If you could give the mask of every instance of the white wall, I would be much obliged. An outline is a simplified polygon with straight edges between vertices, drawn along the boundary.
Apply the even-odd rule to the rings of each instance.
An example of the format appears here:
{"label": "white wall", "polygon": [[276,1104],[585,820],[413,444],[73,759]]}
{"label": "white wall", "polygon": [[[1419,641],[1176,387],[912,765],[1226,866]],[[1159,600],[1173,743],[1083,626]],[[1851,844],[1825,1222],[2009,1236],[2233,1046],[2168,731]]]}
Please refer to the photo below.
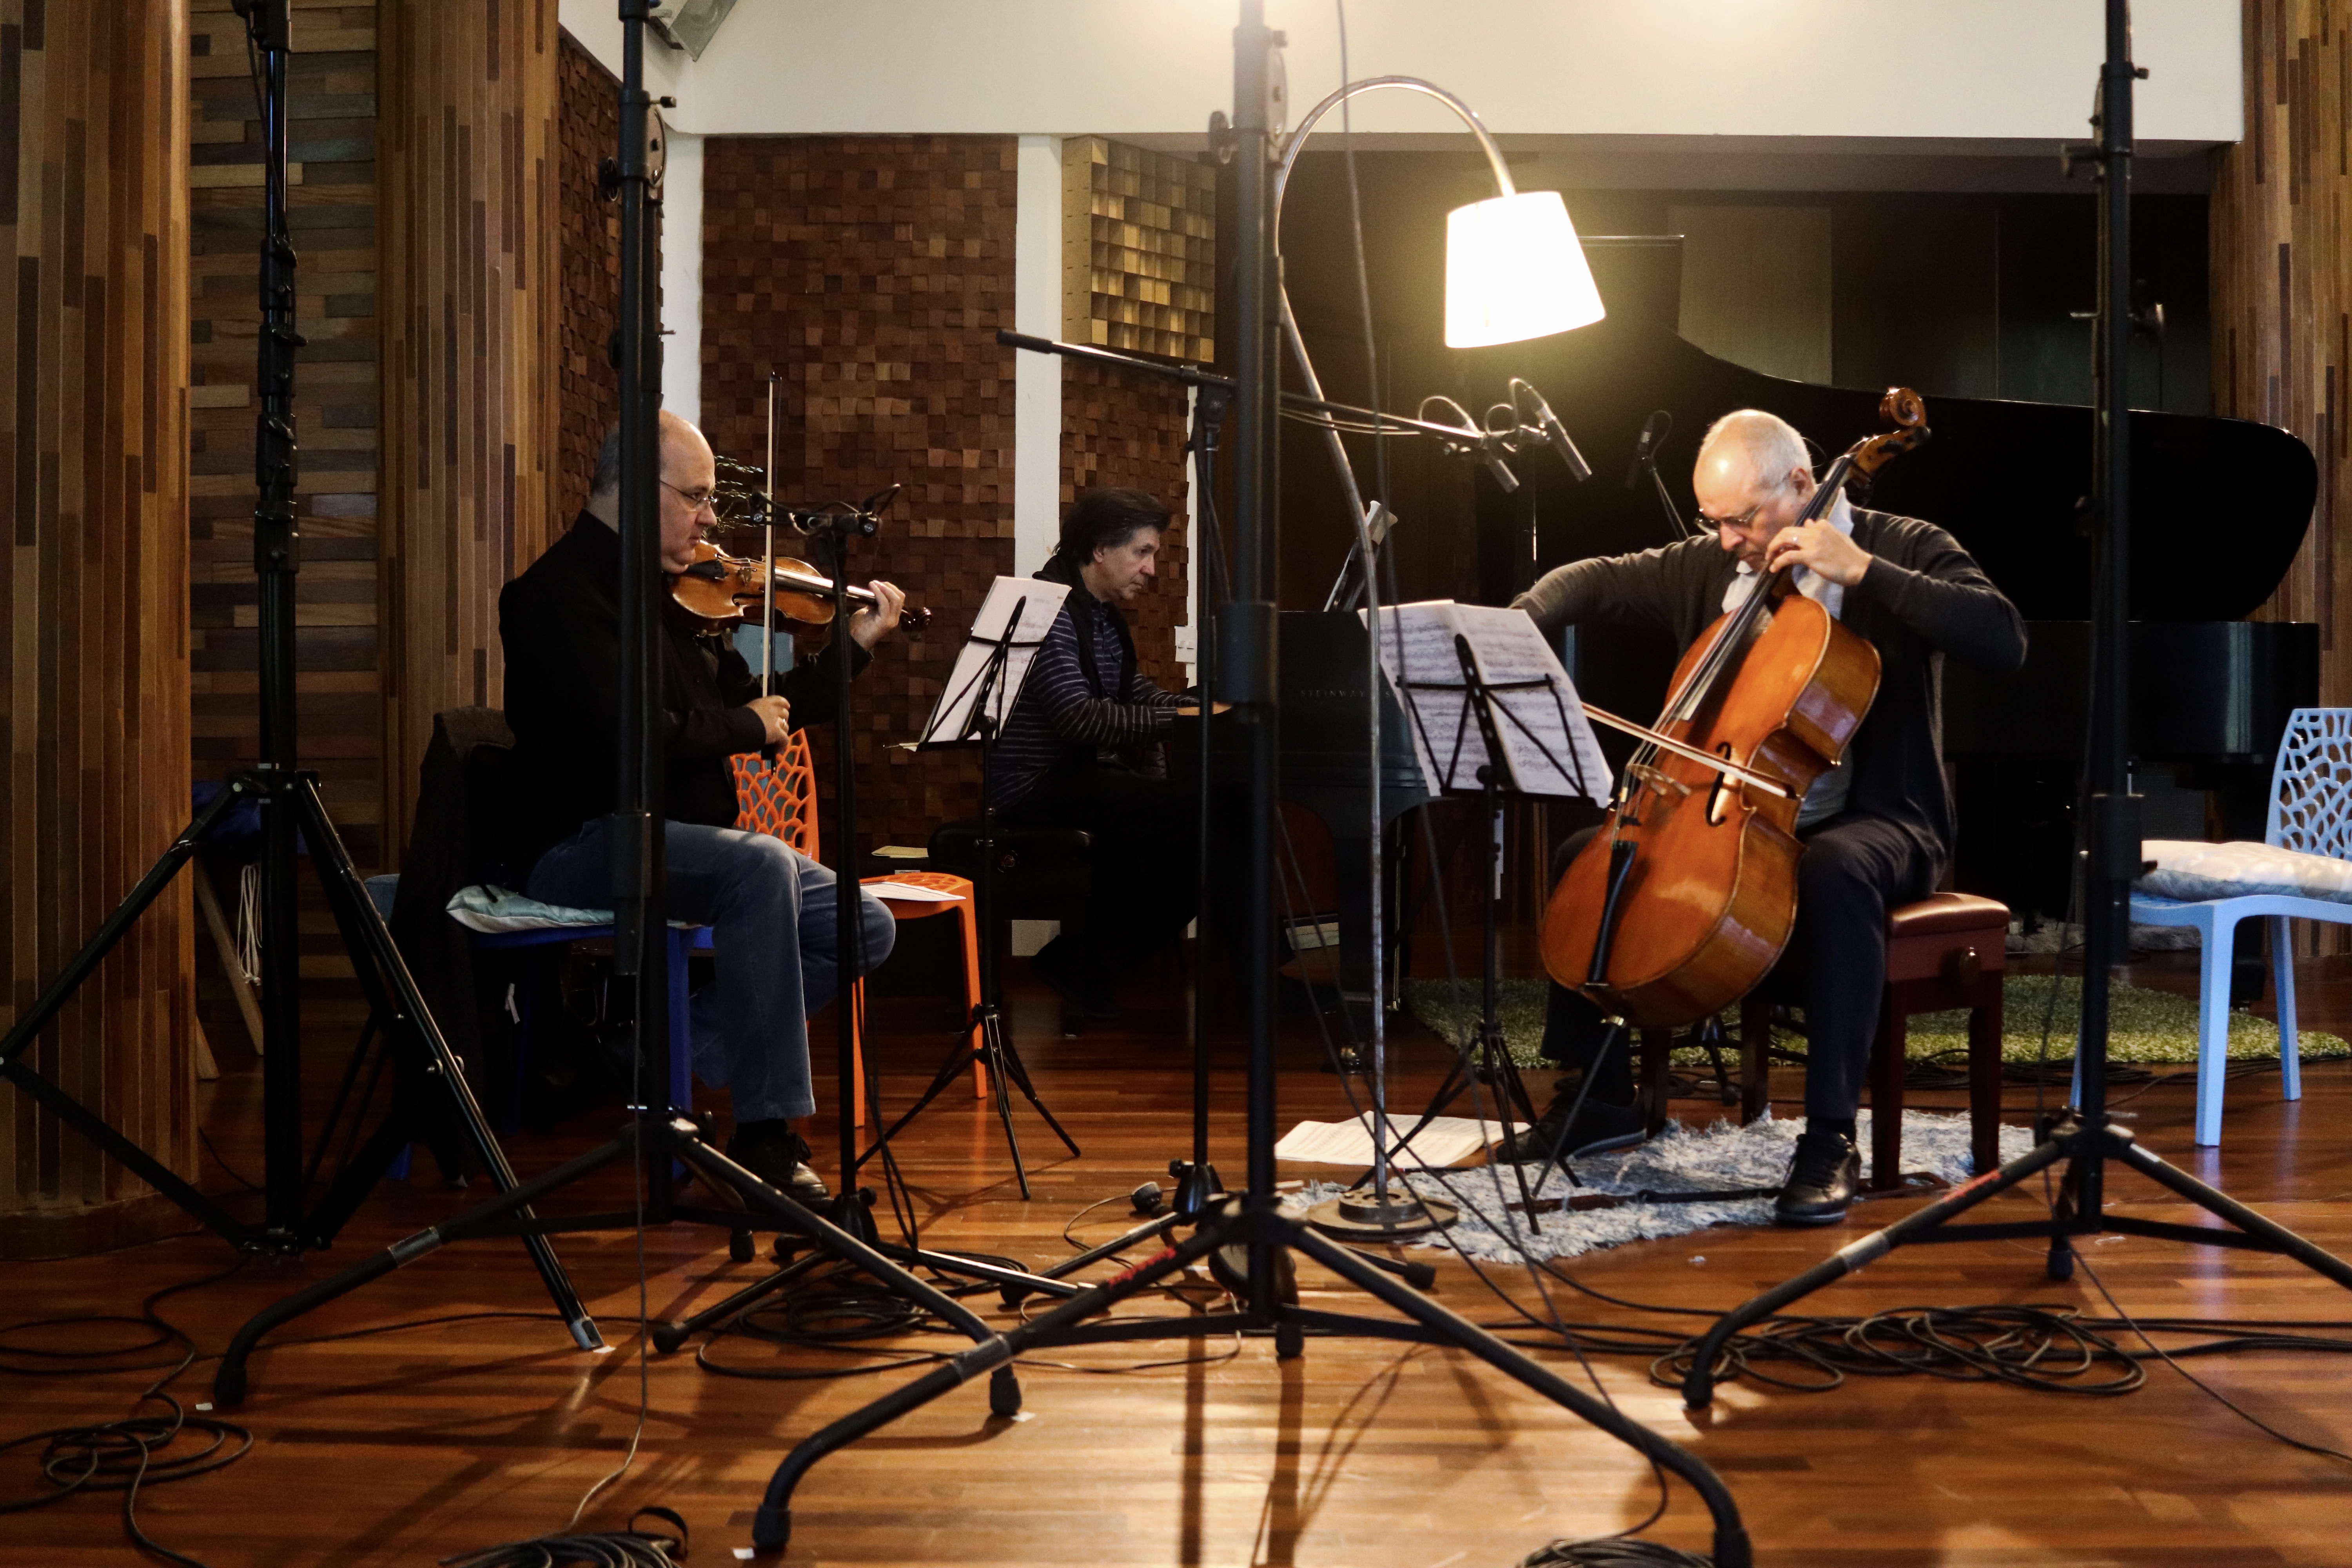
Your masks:
{"label": "white wall", "polygon": [[[1026,574],[1042,566],[1058,533],[1062,408],[1062,363],[1059,358],[1027,353],[1014,354],[1015,432],[1013,574]],[[1044,135],[1023,135],[1017,152],[1014,309],[1015,331],[1050,340],[1062,337],[1062,162],[1060,139]]]}
{"label": "white wall", "polygon": [[[1497,134],[1535,138],[1625,134],[1871,138],[2081,139],[2103,44],[2099,0],[1495,0],[1471,8],[1418,0],[1358,0],[1349,8],[1351,72],[1423,75],[1467,99]],[[647,74],[682,100],[676,123],[701,133],[923,132],[1200,137],[1211,110],[1231,105],[1233,3],[1210,0],[740,0],[700,62],[653,47]],[[2153,142],[2222,142],[2241,135],[2239,6],[2225,0],[2137,0],[2136,58],[2153,73],[2137,92],[2140,136]],[[1335,15],[1329,0],[1268,0],[1269,20],[1288,31],[1287,71],[1297,114],[1338,84]],[[1443,110],[1384,94],[1364,101],[1356,129],[1375,137],[1446,130]],[[562,24],[617,71],[619,30],[611,0],[560,0]]]}
{"label": "white wall", "polygon": [[663,178],[662,248],[663,403],[666,409],[698,426],[700,384],[701,222],[703,201],[703,137],[673,132],[668,136],[667,159]]}

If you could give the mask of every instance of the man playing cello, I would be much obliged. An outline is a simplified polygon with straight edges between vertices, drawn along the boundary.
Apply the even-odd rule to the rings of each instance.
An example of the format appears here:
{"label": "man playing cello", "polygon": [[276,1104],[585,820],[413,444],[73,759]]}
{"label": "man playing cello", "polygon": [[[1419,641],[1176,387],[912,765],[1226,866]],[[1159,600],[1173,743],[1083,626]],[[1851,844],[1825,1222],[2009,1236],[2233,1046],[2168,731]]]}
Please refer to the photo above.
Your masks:
{"label": "man playing cello", "polygon": [[[2027,647],[2019,613],[1951,535],[1929,522],[1854,508],[1842,496],[1821,521],[1797,523],[1817,487],[1801,437],[1780,417],[1752,408],[1724,416],[1706,434],[1693,477],[1700,514],[1716,533],[1633,555],[1585,560],[1551,571],[1514,603],[1548,632],[1611,612],[1648,619],[1688,647],[1720,614],[1741,604],[1762,574],[1794,567],[1790,584],[1875,647],[1883,667],[1876,698],[1837,766],[1815,783],[1800,807],[1797,919],[1783,965],[1795,967],[1809,1036],[1805,1130],[1775,1212],[1782,1224],[1819,1226],[1843,1218],[1860,1178],[1854,1124],[1885,979],[1886,909],[1933,891],[1949,857],[1955,822],[1940,752],[1940,662],[1947,655],[1990,671],[2020,668]],[[1539,1159],[1559,1145],[1571,1153],[1637,1142],[1642,1130],[1627,1048],[1593,1059],[1607,1034],[1598,1009],[1578,993],[1555,984],[1550,990],[1544,1049],[1553,1061],[1593,1075],[1575,1126],[1563,1128],[1576,1096],[1559,1092],[1538,1122],[1496,1152],[1498,1159]],[[1556,880],[1597,829],[1571,837],[1554,859]]]}

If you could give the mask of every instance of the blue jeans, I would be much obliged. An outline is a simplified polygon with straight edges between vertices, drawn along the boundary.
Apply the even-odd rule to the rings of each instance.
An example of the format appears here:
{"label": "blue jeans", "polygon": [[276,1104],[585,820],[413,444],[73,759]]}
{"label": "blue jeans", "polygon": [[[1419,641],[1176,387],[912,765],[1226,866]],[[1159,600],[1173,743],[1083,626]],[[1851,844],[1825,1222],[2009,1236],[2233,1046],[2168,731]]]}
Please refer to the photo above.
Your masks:
{"label": "blue jeans", "polygon": [[[696,1075],[708,1085],[730,1089],[737,1123],[807,1116],[814,1111],[805,1020],[835,998],[842,971],[835,873],[768,835],[670,821],[665,824],[667,917],[711,927],[716,979],[691,1000],[691,1047]],[[525,891],[532,898],[570,908],[604,909],[612,907],[613,859],[610,819],[599,817],[546,853],[530,872]],[[895,920],[880,899],[860,889],[862,955],[849,966],[853,974],[868,973],[887,957],[895,942]]]}

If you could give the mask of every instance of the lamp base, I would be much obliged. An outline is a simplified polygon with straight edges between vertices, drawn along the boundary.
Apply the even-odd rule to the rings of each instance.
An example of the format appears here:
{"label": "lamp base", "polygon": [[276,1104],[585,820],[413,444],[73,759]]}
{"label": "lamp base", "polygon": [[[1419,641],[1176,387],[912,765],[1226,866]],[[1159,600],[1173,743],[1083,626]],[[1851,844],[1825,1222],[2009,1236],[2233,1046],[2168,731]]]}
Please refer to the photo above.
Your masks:
{"label": "lamp base", "polygon": [[1424,1199],[1401,1188],[1383,1194],[1360,1188],[1315,1205],[1307,1210],[1305,1222],[1324,1233],[1349,1241],[1375,1241],[1417,1236],[1454,1225],[1460,1216],[1455,1205],[1440,1200]]}

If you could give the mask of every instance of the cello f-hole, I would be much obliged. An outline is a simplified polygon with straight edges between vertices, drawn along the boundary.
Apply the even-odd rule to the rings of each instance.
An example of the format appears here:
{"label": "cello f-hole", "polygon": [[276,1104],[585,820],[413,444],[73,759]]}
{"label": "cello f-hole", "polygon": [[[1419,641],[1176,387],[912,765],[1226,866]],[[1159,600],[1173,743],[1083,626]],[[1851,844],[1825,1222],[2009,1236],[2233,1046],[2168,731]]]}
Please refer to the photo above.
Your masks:
{"label": "cello f-hole", "polygon": [[[1728,773],[1718,773],[1710,794],[1706,810],[1706,819],[1710,826],[1720,826],[1731,814],[1737,799],[1733,779]],[[1717,753],[1730,761],[1736,761],[1731,745],[1727,742],[1718,744]]]}

